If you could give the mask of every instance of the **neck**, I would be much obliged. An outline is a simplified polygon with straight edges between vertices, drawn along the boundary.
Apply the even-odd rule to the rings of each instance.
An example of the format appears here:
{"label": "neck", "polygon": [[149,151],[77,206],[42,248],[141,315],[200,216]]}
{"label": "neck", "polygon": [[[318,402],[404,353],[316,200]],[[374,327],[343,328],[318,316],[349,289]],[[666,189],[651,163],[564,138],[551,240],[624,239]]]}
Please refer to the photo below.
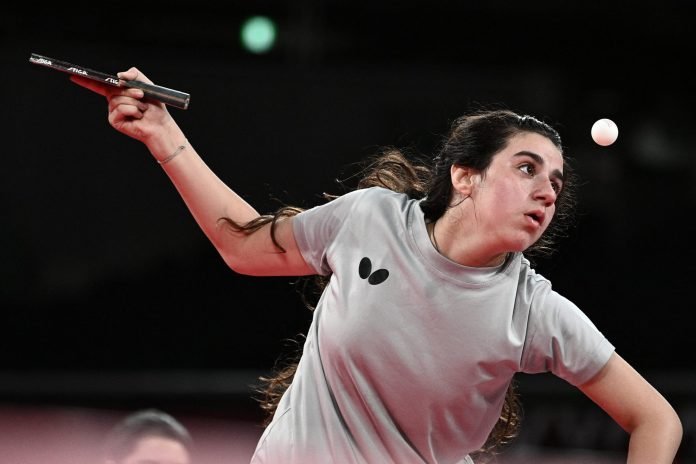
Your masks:
{"label": "neck", "polygon": [[442,254],[439,247],[435,234],[435,226],[437,221],[427,224],[427,226],[428,234],[431,241],[431,242],[438,253]]}
{"label": "neck", "polygon": [[[431,243],[437,252],[451,260],[464,266],[473,267],[497,267],[503,264],[509,253],[501,253],[487,256],[479,254],[480,246],[461,236],[461,232],[453,231],[447,225],[448,221],[441,218],[433,222],[427,224],[426,226]],[[453,227],[458,227],[455,223]]]}

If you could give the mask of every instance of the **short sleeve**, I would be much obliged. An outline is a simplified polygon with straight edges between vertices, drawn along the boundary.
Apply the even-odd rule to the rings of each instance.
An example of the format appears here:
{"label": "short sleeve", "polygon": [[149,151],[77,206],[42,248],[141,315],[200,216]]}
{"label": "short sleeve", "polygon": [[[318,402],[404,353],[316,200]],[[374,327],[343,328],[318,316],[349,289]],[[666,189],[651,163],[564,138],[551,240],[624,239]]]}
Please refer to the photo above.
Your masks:
{"label": "short sleeve", "polygon": [[550,285],[545,285],[539,289],[532,301],[528,333],[523,354],[522,365],[523,372],[530,373],[550,372],[576,386],[580,385],[591,379],[607,362],[614,351],[614,347],[583,312],[572,302],[551,289]]}
{"label": "short sleeve", "polygon": [[332,272],[331,267],[327,259],[327,251],[352,213],[357,202],[364,194],[366,190],[354,190],[326,203],[301,212],[293,218],[293,231],[299,249],[304,259],[318,274],[327,275]]}

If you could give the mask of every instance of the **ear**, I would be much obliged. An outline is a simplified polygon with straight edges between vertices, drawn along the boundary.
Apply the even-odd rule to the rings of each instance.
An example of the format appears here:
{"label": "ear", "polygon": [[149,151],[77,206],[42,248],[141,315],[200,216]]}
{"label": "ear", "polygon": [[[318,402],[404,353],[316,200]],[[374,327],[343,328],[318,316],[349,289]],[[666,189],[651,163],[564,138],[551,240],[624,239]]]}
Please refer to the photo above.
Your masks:
{"label": "ear", "polygon": [[459,193],[465,196],[469,196],[472,192],[475,181],[478,177],[478,172],[470,168],[458,165],[451,165],[451,179],[454,191]]}

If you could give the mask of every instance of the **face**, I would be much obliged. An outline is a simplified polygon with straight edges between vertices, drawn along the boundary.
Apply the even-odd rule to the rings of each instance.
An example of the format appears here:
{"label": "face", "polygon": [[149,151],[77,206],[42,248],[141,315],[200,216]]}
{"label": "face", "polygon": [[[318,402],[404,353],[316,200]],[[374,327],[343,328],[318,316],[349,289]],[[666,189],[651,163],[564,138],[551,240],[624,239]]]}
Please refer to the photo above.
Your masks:
{"label": "face", "polygon": [[523,251],[537,241],[550,223],[555,212],[557,196],[563,186],[563,159],[560,150],[547,138],[535,133],[522,133],[512,136],[506,147],[494,156],[488,169],[483,173],[472,174],[470,196],[473,202],[477,224],[489,239],[488,243],[494,244],[493,252]]}
{"label": "face", "polygon": [[190,456],[185,447],[180,443],[172,439],[161,437],[154,436],[150,437],[145,437],[138,441],[132,452],[123,460],[118,464],[191,464]]}

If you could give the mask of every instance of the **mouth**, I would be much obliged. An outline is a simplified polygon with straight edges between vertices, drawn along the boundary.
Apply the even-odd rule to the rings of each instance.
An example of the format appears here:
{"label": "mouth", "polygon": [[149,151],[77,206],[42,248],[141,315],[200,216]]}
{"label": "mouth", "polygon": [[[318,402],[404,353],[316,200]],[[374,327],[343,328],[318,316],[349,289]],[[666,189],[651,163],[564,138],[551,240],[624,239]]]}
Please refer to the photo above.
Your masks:
{"label": "mouth", "polygon": [[536,212],[527,213],[526,216],[532,220],[535,224],[541,226],[539,225],[543,224],[544,218],[544,213],[539,211],[534,211]]}

